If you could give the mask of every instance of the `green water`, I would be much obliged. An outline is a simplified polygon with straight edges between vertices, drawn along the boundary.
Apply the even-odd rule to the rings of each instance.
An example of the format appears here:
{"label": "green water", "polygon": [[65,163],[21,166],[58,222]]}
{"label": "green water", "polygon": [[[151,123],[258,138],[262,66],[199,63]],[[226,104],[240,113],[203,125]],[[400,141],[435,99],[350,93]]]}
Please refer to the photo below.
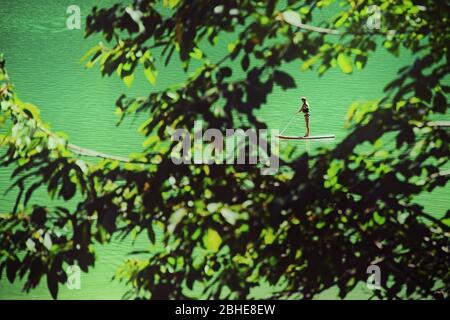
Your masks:
{"label": "green water", "polygon": [[[140,149],[143,139],[136,131],[140,121],[128,121],[116,128],[117,118],[114,114],[114,102],[122,92],[128,95],[146,95],[149,91],[161,89],[183,80],[186,76],[176,62],[159,71],[158,86],[150,86],[142,74],[138,74],[131,88],[127,88],[118,77],[102,78],[97,68],[86,70],[80,62],[80,58],[92,46],[98,42],[100,38],[83,39],[83,30],[67,30],[66,25],[66,10],[69,5],[76,4],[80,6],[83,20],[90,10],[93,1],[51,0],[42,1],[2,0],[0,7],[0,51],[5,54],[9,73],[21,100],[35,104],[40,108],[42,118],[50,124],[53,130],[67,132],[72,143],[85,147],[112,154],[125,156]],[[337,140],[329,142],[292,142],[302,151],[312,150],[319,146],[333,145],[345,136],[344,122],[347,108],[354,101],[365,101],[380,97],[384,85],[393,78],[399,68],[412,62],[410,57],[401,55],[398,59],[381,51],[373,56],[364,70],[348,77],[335,68],[320,78],[313,72],[301,72],[301,61],[287,65],[286,69],[296,80],[298,88],[285,92],[278,89],[269,97],[268,103],[257,114],[272,128],[282,129],[290,119],[292,113],[298,109],[300,95],[308,97],[312,109],[311,134],[336,134]],[[133,248],[130,241],[115,241],[110,245],[98,247],[96,266],[89,273],[81,275],[81,290],[71,290],[61,286],[59,299],[119,299],[128,287],[110,279],[114,272],[124,261],[131,250],[148,248],[149,244],[145,239],[140,239]],[[0,281],[0,299],[51,299],[44,281],[37,289],[28,294],[21,292],[21,282],[10,285],[4,276]],[[432,194],[422,195],[420,201],[430,212],[438,216],[444,213],[450,206],[448,188],[441,188]],[[10,211],[14,203],[14,192],[3,195],[10,182],[10,170],[0,169],[0,212]],[[207,52],[211,60],[218,60],[226,51],[226,43],[235,37],[229,35],[221,39],[220,44],[216,49]],[[303,134],[304,126],[302,117],[297,117],[285,134]],[[49,200],[44,192],[32,197],[32,203],[49,204]],[[362,288],[349,295],[350,299],[367,297],[368,289]],[[334,298],[337,292],[331,288],[320,298]],[[99,7],[108,5],[117,1],[103,0],[94,2]]]}

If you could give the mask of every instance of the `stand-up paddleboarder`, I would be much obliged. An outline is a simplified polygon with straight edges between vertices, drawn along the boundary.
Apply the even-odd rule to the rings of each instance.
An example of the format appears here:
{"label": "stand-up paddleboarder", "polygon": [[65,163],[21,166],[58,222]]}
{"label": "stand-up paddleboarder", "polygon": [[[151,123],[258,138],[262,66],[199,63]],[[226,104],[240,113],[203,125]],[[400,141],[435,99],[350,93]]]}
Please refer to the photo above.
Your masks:
{"label": "stand-up paddleboarder", "polygon": [[301,98],[302,104],[298,112],[296,113],[298,113],[302,112],[304,115],[306,127],[306,133],[304,136],[304,137],[308,137],[310,132],[310,108],[309,104],[306,99],[306,97],[303,97]]}

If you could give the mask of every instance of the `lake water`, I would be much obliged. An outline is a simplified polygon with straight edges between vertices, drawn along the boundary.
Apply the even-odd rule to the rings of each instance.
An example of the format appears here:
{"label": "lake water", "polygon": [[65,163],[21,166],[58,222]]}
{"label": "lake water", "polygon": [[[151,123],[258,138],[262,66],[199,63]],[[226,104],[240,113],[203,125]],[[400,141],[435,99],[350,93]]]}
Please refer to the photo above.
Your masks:
{"label": "lake water", "polygon": [[[117,118],[114,114],[114,103],[122,92],[130,96],[145,95],[150,91],[157,90],[182,81],[186,77],[176,60],[167,67],[159,71],[157,86],[150,86],[142,74],[138,74],[131,89],[115,76],[102,79],[98,68],[86,70],[80,60],[84,53],[99,41],[100,37],[83,39],[84,18],[89,12],[93,1],[51,0],[2,0],[0,7],[0,52],[4,53],[10,76],[21,99],[40,107],[42,119],[51,124],[53,130],[67,132],[72,143],[106,153],[126,156],[130,153],[140,150],[143,139],[136,131],[140,121],[128,121],[116,128]],[[301,150],[311,150],[318,146],[333,145],[348,133],[344,127],[347,109],[353,101],[366,101],[380,97],[385,84],[393,78],[399,68],[413,62],[409,56],[401,55],[398,59],[384,52],[377,52],[364,70],[348,76],[336,69],[331,70],[324,76],[319,78],[314,72],[301,72],[301,61],[287,65],[286,69],[296,80],[298,88],[287,91],[277,89],[269,98],[268,102],[257,114],[272,128],[282,129],[299,106],[299,96],[307,96],[312,109],[311,134],[336,134],[337,140],[329,142],[292,142]],[[114,272],[123,262],[132,249],[130,241],[116,241],[109,245],[98,247],[96,267],[81,276],[81,290],[73,290],[60,286],[59,299],[119,299],[128,287],[110,279]],[[10,285],[4,276],[0,281],[0,299],[51,299],[45,280],[37,289],[28,294],[21,292],[21,282]],[[420,203],[437,217],[450,208],[449,188],[441,188],[435,192],[421,196]],[[11,211],[15,193],[3,194],[10,182],[10,171],[2,168],[0,172],[0,212]],[[70,30],[66,29],[67,7],[73,4],[80,5],[83,21],[82,30]],[[297,117],[284,134],[304,134],[303,117]],[[215,50],[207,52],[212,60],[217,60],[225,53],[227,40],[233,40],[229,35]],[[32,197],[32,203],[49,204],[49,200],[44,192]],[[349,298],[367,297],[367,289],[362,288],[352,293]],[[145,239],[141,239],[132,250],[147,248],[149,244]],[[332,298],[336,296],[336,290],[330,289],[319,298]],[[98,7],[106,6],[117,1],[104,0],[95,2]]]}

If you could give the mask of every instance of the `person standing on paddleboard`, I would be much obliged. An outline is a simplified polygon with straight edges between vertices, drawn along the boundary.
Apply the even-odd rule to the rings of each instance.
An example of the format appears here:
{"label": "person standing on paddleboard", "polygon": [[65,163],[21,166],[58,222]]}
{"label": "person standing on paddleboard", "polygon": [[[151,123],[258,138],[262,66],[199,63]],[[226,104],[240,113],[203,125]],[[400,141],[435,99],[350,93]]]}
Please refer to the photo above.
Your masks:
{"label": "person standing on paddleboard", "polygon": [[310,108],[309,104],[306,99],[306,97],[303,97],[301,98],[302,104],[299,111],[296,113],[298,113],[302,112],[304,115],[306,127],[306,133],[304,136],[304,137],[308,137],[310,132]]}

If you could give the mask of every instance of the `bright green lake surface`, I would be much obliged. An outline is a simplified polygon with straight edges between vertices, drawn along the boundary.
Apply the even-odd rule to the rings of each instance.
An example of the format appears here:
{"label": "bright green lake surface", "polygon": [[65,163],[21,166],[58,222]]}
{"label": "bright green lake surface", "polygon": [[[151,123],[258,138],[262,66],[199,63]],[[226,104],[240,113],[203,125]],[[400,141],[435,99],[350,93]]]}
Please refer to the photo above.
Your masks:
{"label": "bright green lake surface", "polygon": [[[158,90],[182,81],[186,77],[175,58],[170,66],[159,71],[157,86],[150,86],[141,73],[137,76],[131,88],[127,88],[118,77],[102,78],[98,68],[86,70],[80,60],[84,53],[101,39],[97,38],[83,39],[84,19],[94,3],[100,7],[119,1],[105,0],[99,1],[45,0],[2,0],[0,7],[0,52],[4,52],[7,63],[7,68],[21,100],[35,104],[40,108],[42,118],[51,125],[53,130],[67,132],[72,143],[107,153],[126,156],[130,153],[140,150],[143,139],[136,130],[140,121],[126,121],[121,127],[116,127],[117,118],[114,114],[114,103],[121,93],[129,95],[144,95],[153,90]],[[275,90],[268,102],[257,114],[272,128],[282,129],[299,106],[299,96],[307,96],[312,110],[311,125],[313,134],[336,134],[337,140],[329,142],[293,142],[300,150],[307,151],[320,146],[334,145],[348,133],[344,127],[347,108],[353,101],[366,101],[380,97],[385,84],[394,77],[398,69],[411,63],[412,59],[404,54],[397,58],[379,50],[369,61],[365,69],[352,75],[345,75],[335,68],[320,78],[313,72],[301,72],[301,61],[287,65],[286,69],[296,80],[298,88],[287,91]],[[127,258],[127,253],[133,250],[148,248],[149,244],[146,239],[140,239],[133,248],[130,241],[116,241],[109,245],[98,247],[96,265],[89,273],[81,275],[81,290],[73,290],[60,286],[59,299],[119,299],[128,287],[111,279],[114,272]],[[4,276],[0,281],[0,299],[51,299],[45,281],[35,290],[28,294],[21,291],[22,283],[18,282],[10,285]],[[448,187],[423,196],[418,200],[435,216],[442,215],[450,206]],[[9,212],[14,204],[14,192],[3,195],[10,183],[10,171],[2,168],[0,172],[0,212]],[[83,18],[82,30],[70,30],[66,29],[67,7],[73,4],[79,4]],[[211,60],[217,60],[225,54],[227,42],[235,39],[231,34],[222,38],[218,47],[207,52]],[[298,117],[285,133],[295,135],[304,133],[303,117]],[[32,203],[49,205],[49,200],[44,192],[32,197]],[[362,287],[349,296],[349,298],[367,298],[368,290]],[[320,298],[336,298],[336,290],[328,290]]]}

